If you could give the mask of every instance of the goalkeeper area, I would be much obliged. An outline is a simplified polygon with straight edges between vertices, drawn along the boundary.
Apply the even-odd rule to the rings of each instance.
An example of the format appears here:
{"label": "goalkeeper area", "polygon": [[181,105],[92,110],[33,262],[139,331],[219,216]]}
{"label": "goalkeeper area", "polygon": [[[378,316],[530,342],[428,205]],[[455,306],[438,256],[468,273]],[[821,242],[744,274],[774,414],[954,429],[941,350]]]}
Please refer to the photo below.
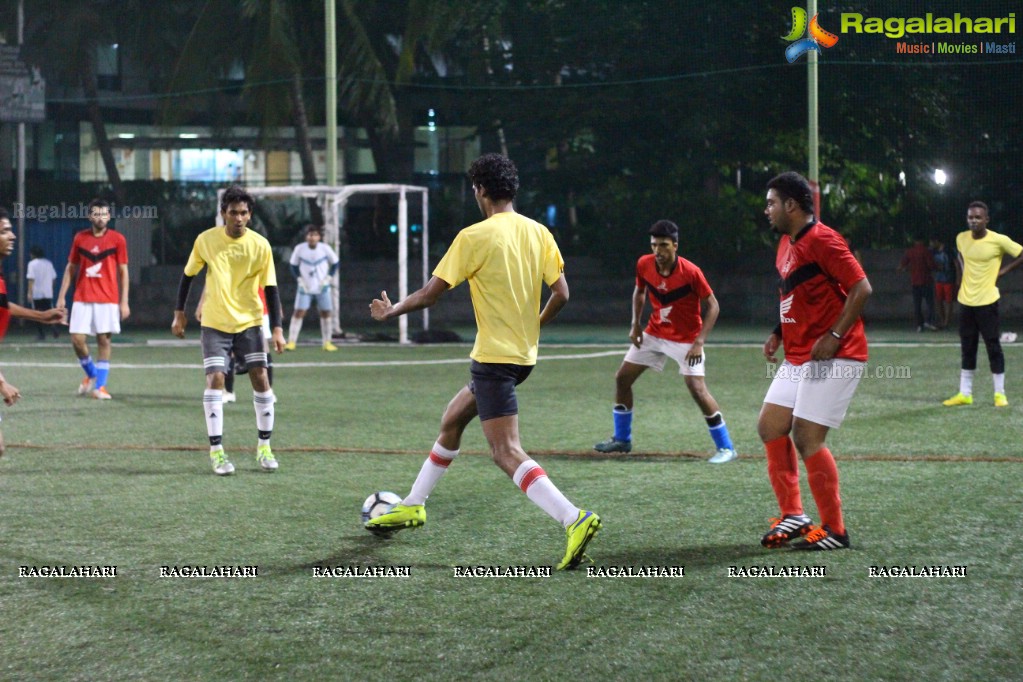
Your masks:
{"label": "goalkeeper area", "polygon": [[[398,238],[397,261],[398,288],[396,301],[404,299],[409,294],[410,280],[410,268],[416,269],[410,261],[409,236],[409,197],[417,194],[420,199],[417,213],[423,227],[419,243],[420,259],[419,268],[421,278],[417,285],[425,285],[429,277],[429,188],[414,185],[378,183],[329,186],[323,185],[302,185],[255,187],[244,188],[257,201],[300,197],[316,201],[323,214],[324,242],[341,256],[342,230],[345,224],[346,208],[352,197],[363,195],[397,195],[397,203],[394,227]],[[339,312],[341,308],[339,299],[340,277],[335,272],[331,292],[333,301],[332,328],[335,333],[341,332]],[[409,343],[408,315],[398,319],[399,343]],[[422,319],[422,330],[429,330],[429,311],[425,310],[413,316]],[[226,187],[217,191],[217,205],[220,206]],[[217,211],[217,224],[223,224],[222,215]]]}
{"label": "goalkeeper area", "polygon": [[[561,327],[544,329],[537,368],[518,390],[522,444],[574,504],[599,512],[605,526],[587,550],[594,563],[548,577],[494,577],[495,571],[552,566],[564,551],[564,532],[492,464],[478,422],[469,426],[459,455],[430,497],[426,527],[379,539],[361,528],[360,505],[375,490],[406,494],[436,437],[443,407],[468,378],[468,344],[413,346],[361,343],[328,356],[311,347],[275,357],[276,423],[272,442],[281,470],[262,474],[255,460],[256,432],[249,383],[239,376],[236,403],[225,406],[224,447],[238,471],[228,478],[211,473],[202,407],[203,375],[198,345],[167,345],[168,334],[116,339],[107,402],[75,397],[81,373],[68,344],[33,344],[14,333],[2,346],[3,374],[25,397],[2,412],[6,455],[0,461],[0,676],[4,679],[474,679],[1017,679],[1023,663],[1023,549],[1018,532],[1023,474],[1023,391],[1010,381],[1008,409],[992,407],[986,366],[977,372],[974,406],[952,409],[940,403],[957,389],[959,349],[953,334],[872,333],[871,360],[843,427],[828,436],[839,467],[851,550],[814,553],[763,550],[758,541],[777,512],[755,423],[772,371],[762,357],[760,329],[720,326],[707,347],[707,383],[719,402],[741,458],[732,464],[709,465],[712,440],[676,369],[646,373],[635,385],[634,453],[608,456],[590,450],[611,433],[614,375],[626,350],[625,329]],[[53,577],[76,568],[116,568],[108,577]],[[1019,345],[1005,344],[1008,368],[1023,366]],[[803,475],[806,512],[819,519]]]}

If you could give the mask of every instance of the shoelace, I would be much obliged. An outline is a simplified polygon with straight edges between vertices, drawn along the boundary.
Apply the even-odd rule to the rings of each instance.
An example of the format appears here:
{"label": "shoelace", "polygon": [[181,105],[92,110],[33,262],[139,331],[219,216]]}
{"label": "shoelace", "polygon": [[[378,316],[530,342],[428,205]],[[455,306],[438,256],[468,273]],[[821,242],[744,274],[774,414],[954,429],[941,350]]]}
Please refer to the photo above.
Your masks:
{"label": "shoelace", "polygon": [[821,526],[813,526],[805,538],[806,542],[811,544],[822,540],[828,536],[828,532]]}

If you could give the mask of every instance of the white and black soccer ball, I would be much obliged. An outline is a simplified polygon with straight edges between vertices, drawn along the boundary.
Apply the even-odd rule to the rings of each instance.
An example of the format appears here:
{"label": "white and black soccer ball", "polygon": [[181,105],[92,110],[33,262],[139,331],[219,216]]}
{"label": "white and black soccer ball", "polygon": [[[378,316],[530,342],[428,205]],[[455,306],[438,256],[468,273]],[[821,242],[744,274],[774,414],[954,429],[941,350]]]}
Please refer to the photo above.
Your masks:
{"label": "white and black soccer ball", "polygon": [[402,498],[393,492],[385,491],[372,493],[365,501],[361,510],[361,517],[363,524],[374,518],[389,512],[393,507],[401,502]]}

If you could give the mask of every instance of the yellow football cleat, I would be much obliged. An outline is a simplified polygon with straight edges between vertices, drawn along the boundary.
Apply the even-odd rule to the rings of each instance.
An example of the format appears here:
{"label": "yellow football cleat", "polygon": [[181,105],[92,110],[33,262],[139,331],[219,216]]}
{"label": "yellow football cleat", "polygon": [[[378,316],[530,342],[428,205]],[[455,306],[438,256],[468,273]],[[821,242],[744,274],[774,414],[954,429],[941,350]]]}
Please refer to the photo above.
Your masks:
{"label": "yellow football cleat", "polygon": [[407,528],[416,528],[425,525],[426,521],[425,505],[407,505],[397,504],[389,512],[367,521],[364,525],[367,530],[379,534],[389,534]]}
{"label": "yellow football cleat", "polygon": [[566,529],[567,545],[565,555],[555,568],[559,570],[574,569],[584,558],[584,550],[602,526],[599,516],[591,511],[580,510],[578,519]]}
{"label": "yellow football cleat", "polygon": [[261,445],[257,447],[257,454],[256,458],[263,471],[272,472],[278,470],[278,462],[273,454],[270,445]]}
{"label": "yellow football cleat", "polygon": [[324,343],[322,347],[324,351],[331,352],[337,351],[338,347],[329,341]]}
{"label": "yellow football cleat", "polygon": [[941,403],[945,406],[951,406],[972,405],[973,399],[971,395],[965,395],[961,393],[957,393],[957,394],[946,400]]}
{"label": "yellow football cleat", "polygon": [[294,342],[287,342],[283,348],[287,351],[292,351],[296,350],[296,343]]}
{"label": "yellow football cleat", "polygon": [[1006,396],[1002,393],[994,393],[994,407],[1007,407],[1009,404]]}

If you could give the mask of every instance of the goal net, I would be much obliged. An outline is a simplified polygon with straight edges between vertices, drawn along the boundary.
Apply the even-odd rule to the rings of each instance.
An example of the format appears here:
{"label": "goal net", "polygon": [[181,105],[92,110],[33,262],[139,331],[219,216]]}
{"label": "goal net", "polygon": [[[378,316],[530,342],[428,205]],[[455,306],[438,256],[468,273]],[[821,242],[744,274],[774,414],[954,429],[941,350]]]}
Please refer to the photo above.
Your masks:
{"label": "goal net", "polygon": [[[429,244],[428,206],[428,187],[400,184],[352,184],[335,186],[315,185],[275,186],[271,187],[245,187],[246,191],[256,199],[262,198],[287,197],[314,198],[323,211],[324,219],[324,241],[339,253],[341,229],[345,222],[346,208],[349,199],[357,194],[398,194],[397,218],[398,250],[397,262],[398,270],[398,298],[391,297],[394,302],[407,297],[409,282],[409,227],[408,216],[410,195],[418,194],[421,202],[422,226],[421,261],[421,276],[424,286],[429,278],[428,248]],[[333,277],[332,295],[333,299],[332,326],[334,332],[340,332],[339,299],[340,269]],[[400,343],[408,343],[408,315],[398,317]],[[429,311],[425,308],[422,312],[423,330],[429,330]],[[218,192],[218,206],[226,189],[221,188]],[[219,210],[216,223],[222,224]]]}

